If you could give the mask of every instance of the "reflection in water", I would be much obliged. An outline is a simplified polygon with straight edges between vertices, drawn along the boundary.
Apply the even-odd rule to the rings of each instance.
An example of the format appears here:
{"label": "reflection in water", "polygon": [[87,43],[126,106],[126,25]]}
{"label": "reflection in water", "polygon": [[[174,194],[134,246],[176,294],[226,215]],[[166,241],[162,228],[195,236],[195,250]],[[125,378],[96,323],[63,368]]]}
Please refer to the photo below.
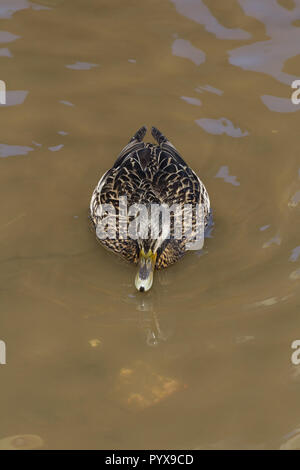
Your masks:
{"label": "reflection in water", "polygon": [[224,179],[224,181],[231,184],[235,186],[239,186],[240,184],[241,183],[236,180],[236,176],[232,175],[229,174],[229,170],[227,166],[222,166],[219,170],[217,174],[216,173],[215,178],[220,178]]}
{"label": "reflection in water", "polygon": [[[45,6],[26,0],[3,0],[1,1],[0,10],[0,18],[7,19],[11,18],[14,13],[20,10],[31,8],[34,10],[46,10],[50,9],[49,7]],[[43,3],[42,1],[38,0],[40,2],[38,3]]]}
{"label": "reflection in water", "polygon": [[199,65],[205,61],[205,53],[198,49],[190,43],[190,41],[182,39],[175,39],[172,45],[172,51],[173,55],[189,59],[197,65]]}
{"label": "reflection in water", "polygon": [[185,101],[190,104],[199,106],[201,105],[201,101],[199,99],[191,97],[181,96],[181,99]]}
{"label": "reflection in water", "polygon": [[254,336],[248,335],[249,336],[245,335],[247,336],[240,336],[236,338],[236,342],[239,344],[241,344],[249,342],[254,340],[255,338]]}
{"label": "reflection in water", "polygon": [[297,280],[299,280],[300,278],[300,268],[290,273],[289,278],[294,281]]}
{"label": "reflection in water", "polygon": [[292,103],[291,98],[282,98],[274,96],[266,95],[262,95],[261,98],[262,102],[272,111],[286,113],[299,111],[300,109],[300,104],[296,105],[297,104]]}
{"label": "reflection in water", "polygon": [[64,147],[64,145],[62,144],[60,144],[55,146],[49,147],[48,146],[48,150],[53,151],[51,152],[55,152],[58,151]]}
{"label": "reflection in water", "polygon": [[289,259],[290,261],[295,262],[297,261],[300,255],[300,246],[295,247],[292,251],[292,253]]}
{"label": "reflection in water", "polygon": [[0,107],[5,106],[13,106],[23,104],[28,94],[28,91],[18,90],[16,91],[6,91],[6,102],[5,104],[1,104]]}
{"label": "reflection in water", "polygon": [[202,25],[204,25],[206,30],[216,35],[217,38],[226,39],[248,39],[252,36],[249,33],[238,28],[232,28],[234,29],[227,28],[220,24],[202,0],[171,0],[175,5],[176,8],[179,13],[196,22]]}
{"label": "reflection in water", "polygon": [[263,248],[267,248],[274,244],[276,245],[280,245],[282,240],[279,234],[276,234],[276,235],[267,241],[263,244]]}
{"label": "reflection in water", "polygon": [[292,197],[288,204],[290,208],[296,207],[300,201],[300,190],[296,192]]}
{"label": "reflection in water", "polygon": [[220,135],[225,133],[230,136],[235,138],[247,136],[249,134],[247,130],[242,132],[240,128],[235,128],[232,122],[227,119],[223,117],[219,119],[214,119],[202,118],[194,121],[207,132],[213,134]]}
{"label": "reflection in water", "polygon": [[0,31],[0,43],[7,43],[15,41],[17,38],[18,40],[20,36],[18,36],[6,31]]}
{"label": "reflection in water", "polygon": [[68,65],[66,65],[66,69],[67,68],[75,70],[89,70],[95,67],[96,67],[100,66],[98,64],[94,64],[86,62],[76,62],[76,63]]}
{"label": "reflection in water", "polygon": [[278,299],[276,297],[272,297],[272,298],[265,299],[261,301],[254,302],[253,304],[249,305],[249,307],[262,307],[260,306],[266,307],[274,305],[278,302]]}
{"label": "reflection in water", "polygon": [[[159,299],[155,297],[150,296],[146,296],[142,294],[132,294],[128,297],[131,303],[135,305],[136,309],[139,313],[137,319],[140,328],[144,335],[146,344],[149,346],[157,346],[163,342],[165,342],[170,336],[170,329],[171,328],[167,327],[168,334],[161,330],[159,314],[155,313],[159,310]],[[160,282],[162,276],[157,275],[158,282]]]}
{"label": "reflection in water", "polygon": [[[38,4],[44,5],[43,9],[46,7],[56,7],[62,5],[67,0],[37,0],[37,1],[35,4],[34,3],[35,7],[37,2],[40,3]],[[39,8],[42,8],[40,5],[39,5]]]}
{"label": "reflection in water", "polygon": [[29,152],[34,150],[33,148],[25,146],[12,145],[0,144],[0,157],[5,157],[23,155],[27,155]]}
{"label": "reflection in water", "polygon": [[0,56],[5,57],[13,57],[13,56],[9,49],[7,48],[0,48]]}
{"label": "reflection in water", "polygon": [[68,101],[64,100],[60,100],[59,102],[67,106],[72,106],[70,107],[76,106],[74,104]]}
{"label": "reflection in water", "polygon": [[268,230],[267,229],[271,226],[269,225],[263,225],[265,226],[261,226],[259,230],[262,231]]}
{"label": "reflection in water", "polygon": [[146,341],[147,345],[151,346],[155,346],[159,345],[162,341],[166,341],[169,337],[163,333],[160,327],[158,316],[155,312],[146,312],[141,320],[141,328],[145,331],[146,337]]}
{"label": "reflection in water", "polygon": [[299,1],[295,1],[295,9],[289,10],[278,4],[276,0],[238,0],[246,15],[254,17],[265,25],[267,36],[272,38],[266,41],[261,41],[234,49],[229,52],[229,63],[245,69],[265,73],[272,76],[282,83],[290,84],[298,77],[283,72],[284,63],[289,58],[299,54],[300,31],[297,27],[292,25],[294,20],[299,19],[300,11],[300,5]]}
{"label": "reflection in water", "polygon": [[222,95],[223,93],[223,91],[209,85],[204,85],[206,86],[198,86],[195,90],[200,93],[203,91],[207,91],[218,95]]}

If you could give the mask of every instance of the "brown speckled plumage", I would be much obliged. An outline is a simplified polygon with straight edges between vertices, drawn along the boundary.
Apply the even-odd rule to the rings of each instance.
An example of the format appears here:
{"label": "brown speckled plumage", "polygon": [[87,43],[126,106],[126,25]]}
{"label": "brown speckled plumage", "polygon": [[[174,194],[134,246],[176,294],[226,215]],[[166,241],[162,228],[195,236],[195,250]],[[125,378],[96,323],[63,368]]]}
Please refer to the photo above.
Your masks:
{"label": "brown speckled plumage", "polygon": [[[122,151],[111,169],[107,171],[99,181],[93,193],[90,206],[90,216],[95,230],[100,222],[103,215],[99,209],[101,204],[113,204],[117,212],[116,217],[117,225],[128,224],[129,218],[123,219],[118,213],[119,196],[126,196],[128,206],[135,204],[143,204],[147,206],[151,204],[165,204],[169,206],[177,203],[182,207],[186,204],[195,205],[199,202],[202,206],[205,226],[209,223],[210,209],[209,196],[203,184],[191,168],[187,165],[173,145],[156,128],[152,128],[152,135],[158,144],[146,143],[142,141],[147,130],[143,126],[134,136]],[[150,238],[142,240],[122,239],[118,237],[114,239],[108,239],[100,240],[101,244],[130,262],[137,263],[139,258],[140,249],[143,248],[145,252],[154,246],[155,241]],[[174,238],[174,226],[171,230],[169,238],[163,241],[157,250],[155,269],[164,268],[174,263],[185,254],[185,246],[188,240],[184,237],[181,241]]]}

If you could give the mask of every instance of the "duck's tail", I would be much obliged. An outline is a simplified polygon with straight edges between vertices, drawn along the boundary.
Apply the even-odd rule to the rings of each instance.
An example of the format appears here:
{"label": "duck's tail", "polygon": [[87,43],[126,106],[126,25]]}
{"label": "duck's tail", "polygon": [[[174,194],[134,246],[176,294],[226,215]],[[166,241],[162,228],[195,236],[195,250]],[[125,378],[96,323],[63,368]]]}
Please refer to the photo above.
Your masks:
{"label": "duck's tail", "polygon": [[[159,145],[163,144],[164,143],[169,143],[169,142],[166,136],[162,134],[163,133],[156,128],[157,127],[152,126],[151,131],[151,133],[153,137]],[[143,141],[144,138],[147,131],[147,127],[146,126],[142,126],[141,128],[137,130],[137,131],[130,140],[129,143],[135,142],[139,142]]]}
{"label": "duck's tail", "polygon": [[147,127],[146,126],[142,126],[134,135],[129,142],[131,142],[130,143],[135,141],[140,142],[142,141],[147,131]]}
{"label": "duck's tail", "polygon": [[168,142],[168,141],[167,137],[162,134],[156,127],[152,127],[151,129],[151,133],[153,137],[157,142],[160,146],[163,143]]}

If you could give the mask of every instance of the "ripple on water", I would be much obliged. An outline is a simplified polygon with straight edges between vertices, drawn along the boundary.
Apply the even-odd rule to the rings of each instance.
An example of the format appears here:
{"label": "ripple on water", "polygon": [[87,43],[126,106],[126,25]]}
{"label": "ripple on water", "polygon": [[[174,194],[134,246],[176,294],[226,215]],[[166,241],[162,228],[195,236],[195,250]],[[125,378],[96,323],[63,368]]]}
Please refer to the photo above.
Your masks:
{"label": "ripple on water", "polygon": [[223,94],[223,91],[214,87],[213,87],[209,85],[205,85],[203,86],[199,86],[194,90],[200,93],[203,93],[201,92],[206,91],[214,94],[221,95]]}
{"label": "ripple on water", "polygon": [[68,65],[66,65],[66,69],[67,68],[74,70],[89,70],[95,67],[99,67],[99,64],[95,64],[86,62],[76,62],[76,63]]}
{"label": "ripple on water", "polygon": [[64,100],[63,100],[58,101],[62,104],[64,104],[64,105],[72,107],[75,106],[74,104],[68,101]]}
{"label": "ripple on water", "polygon": [[181,96],[181,99],[185,101],[190,104],[198,106],[201,106],[201,100],[200,100],[196,98],[191,97]]}
{"label": "ripple on water", "polygon": [[59,145],[50,147],[47,148],[51,151],[54,152],[58,151],[65,146],[62,144]]}

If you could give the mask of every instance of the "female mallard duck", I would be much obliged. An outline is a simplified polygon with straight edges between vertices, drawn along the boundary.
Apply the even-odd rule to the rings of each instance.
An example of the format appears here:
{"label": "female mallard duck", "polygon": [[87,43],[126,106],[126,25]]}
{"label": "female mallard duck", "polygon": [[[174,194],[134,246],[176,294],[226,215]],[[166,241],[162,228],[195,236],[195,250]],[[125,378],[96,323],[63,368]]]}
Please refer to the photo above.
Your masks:
{"label": "female mallard duck", "polygon": [[[116,253],[125,259],[139,265],[135,281],[135,285],[139,291],[147,291],[152,287],[154,269],[159,269],[167,267],[181,258],[187,250],[188,244],[195,235],[195,231],[186,231],[179,238],[176,229],[177,219],[172,212],[169,219],[169,229],[165,230],[165,226],[160,213],[158,226],[150,227],[152,219],[149,224],[148,217],[141,218],[138,222],[139,230],[136,236],[128,236],[126,230],[132,222],[133,211],[127,211],[128,207],[138,207],[139,212],[142,204],[148,210],[154,206],[158,207],[171,208],[175,204],[180,208],[200,206],[202,217],[200,221],[203,228],[207,227],[210,217],[210,204],[209,197],[204,185],[197,176],[181,157],[176,149],[158,129],[152,126],[152,136],[158,144],[144,143],[143,139],[146,133],[146,127],[141,127],[121,152],[112,168],[105,173],[99,181],[93,193],[90,204],[90,216],[98,238],[104,247]],[[192,219],[193,227],[199,223],[199,219],[192,210]],[[126,201],[127,208],[121,208],[120,202],[122,198]],[[111,207],[112,211],[107,209]]]}

